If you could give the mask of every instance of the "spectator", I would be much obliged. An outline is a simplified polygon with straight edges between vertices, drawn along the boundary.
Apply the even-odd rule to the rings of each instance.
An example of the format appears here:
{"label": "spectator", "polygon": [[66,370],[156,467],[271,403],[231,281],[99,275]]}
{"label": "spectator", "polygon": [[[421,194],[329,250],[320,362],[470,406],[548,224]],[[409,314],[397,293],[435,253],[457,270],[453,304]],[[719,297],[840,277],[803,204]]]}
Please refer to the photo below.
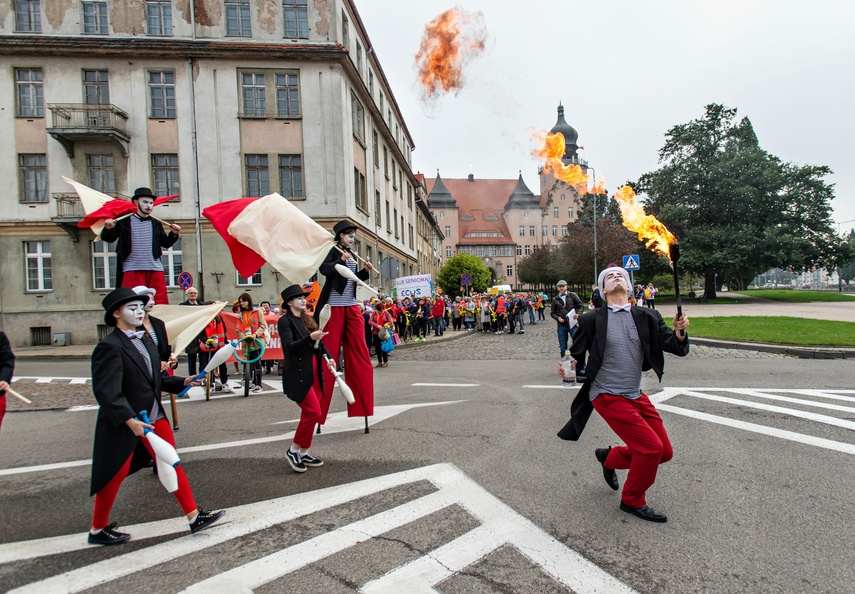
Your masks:
{"label": "spectator", "polygon": [[583,309],[583,303],[576,293],[567,290],[567,282],[564,280],[559,280],[557,284],[558,294],[553,300],[551,308],[551,317],[557,322],[557,330],[560,353],[559,357],[564,356],[568,349],[569,338],[572,338],[578,328],[574,323],[571,329],[571,320],[578,319],[579,315]]}
{"label": "spectator", "polygon": [[14,366],[15,358],[8,339],[4,332],[0,332],[0,427],[2,427],[2,423],[6,408],[6,392],[10,387],[14,371]]}
{"label": "spectator", "polygon": [[[239,339],[243,339],[247,337],[254,337],[263,341],[267,333],[267,323],[259,308],[254,308],[251,296],[247,293],[242,293],[238,300],[239,309],[236,329]],[[258,392],[262,390],[261,382],[262,372],[260,360],[250,364],[250,375],[252,383],[251,391]],[[248,355],[253,358],[257,355],[258,344],[253,343],[253,347],[248,351]]]}

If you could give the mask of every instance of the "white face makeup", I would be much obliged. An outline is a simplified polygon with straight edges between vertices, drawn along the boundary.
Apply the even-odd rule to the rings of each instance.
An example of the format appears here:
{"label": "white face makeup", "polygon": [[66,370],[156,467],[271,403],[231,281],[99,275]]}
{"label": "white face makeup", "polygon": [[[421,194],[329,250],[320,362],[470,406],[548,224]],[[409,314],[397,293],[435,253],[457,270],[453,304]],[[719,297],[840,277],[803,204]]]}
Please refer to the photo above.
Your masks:
{"label": "white face makeup", "polygon": [[293,311],[300,312],[304,311],[306,307],[306,300],[305,296],[298,296],[289,301],[288,305]]}
{"label": "white face makeup", "polygon": [[146,312],[150,312],[155,304],[155,302],[153,296],[149,296],[149,297],[144,307],[144,311]]}
{"label": "white face makeup", "polygon": [[139,212],[149,215],[153,208],[153,204],[154,200],[150,198],[145,197],[137,199],[137,203]]}
{"label": "white face makeup", "polygon": [[618,271],[606,273],[603,281],[604,291],[605,293],[609,293],[619,288],[626,290],[628,289],[624,275]]}
{"label": "white face makeup", "polygon": [[131,301],[123,305],[118,311],[120,320],[127,326],[131,328],[135,328],[141,325],[143,321],[145,312],[142,299],[139,301]]}
{"label": "white face makeup", "polygon": [[355,239],[356,230],[352,230],[347,232],[340,235],[342,245],[343,245],[349,248],[353,246]]}

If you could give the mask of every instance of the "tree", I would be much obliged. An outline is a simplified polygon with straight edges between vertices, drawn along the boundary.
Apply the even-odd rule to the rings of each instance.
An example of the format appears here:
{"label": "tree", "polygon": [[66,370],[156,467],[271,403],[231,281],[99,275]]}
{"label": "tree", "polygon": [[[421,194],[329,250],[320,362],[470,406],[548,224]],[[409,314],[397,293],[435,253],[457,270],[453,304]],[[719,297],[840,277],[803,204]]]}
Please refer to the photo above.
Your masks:
{"label": "tree", "polygon": [[530,284],[554,284],[557,280],[554,275],[553,271],[557,262],[554,251],[548,247],[544,247],[536,250],[529,255],[518,261],[517,269],[520,282]]}
{"label": "tree", "polygon": [[815,266],[827,266],[840,257],[841,241],[832,230],[830,201],[833,197],[833,187],[823,179],[832,172],[825,166],[799,166],[783,162],[761,148],[748,117],[736,121],[737,110],[710,103],[702,118],[672,127],[666,134],[666,142],[659,152],[660,168],[641,177],[637,185],[639,190],[646,193],[645,210],[658,218],[674,233],[681,245],[680,269],[686,272],[703,275],[706,295],[713,298],[724,282],[737,289],[744,288],[757,273],[774,267],[804,269]]}
{"label": "tree", "polygon": [[451,296],[460,294],[461,279],[464,274],[470,274],[472,278],[471,290],[477,292],[484,292],[490,285],[492,280],[489,267],[485,266],[479,257],[471,254],[460,253],[449,258],[440,270],[437,281],[444,293]]}

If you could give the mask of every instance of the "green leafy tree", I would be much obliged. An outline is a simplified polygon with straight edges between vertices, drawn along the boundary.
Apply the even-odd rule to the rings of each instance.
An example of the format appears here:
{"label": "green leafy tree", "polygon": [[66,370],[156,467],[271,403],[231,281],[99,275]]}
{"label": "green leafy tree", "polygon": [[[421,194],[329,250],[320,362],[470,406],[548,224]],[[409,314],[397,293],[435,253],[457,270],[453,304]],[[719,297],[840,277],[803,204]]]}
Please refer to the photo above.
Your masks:
{"label": "green leafy tree", "polygon": [[531,284],[553,284],[557,281],[554,270],[558,261],[553,250],[548,248],[538,249],[529,255],[518,261],[517,269],[520,282]]}
{"label": "green leafy tree", "polygon": [[823,179],[832,172],[825,166],[801,166],[785,163],[762,149],[749,119],[736,120],[736,110],[717,104],[709,104],[703,117],[671,128],[659,153],[660,169],[642,176],[637,185],[639,191],[646,192],[645,209],[666,224],[679,240],[681,247],[680,270],[703,276],[706,295],[713,298],[724,282],[737,289],[744,288],[757,273],[772,268],[806,269],[815,266],[827,266],[841,257],[841,240],[833,233],[830,204],[834,188]]}
{"label": "green leafy tree", "polygon": [[470,274],[472,278],[471,290],[477,292],[484,292],[491,284],[491,276],[490,269],[483,263],[479,257],[471,254],[460,253],[449,258],[440,270],[437,281],[444,293],[451,296],[460,294],[461,279],[464,274]]}

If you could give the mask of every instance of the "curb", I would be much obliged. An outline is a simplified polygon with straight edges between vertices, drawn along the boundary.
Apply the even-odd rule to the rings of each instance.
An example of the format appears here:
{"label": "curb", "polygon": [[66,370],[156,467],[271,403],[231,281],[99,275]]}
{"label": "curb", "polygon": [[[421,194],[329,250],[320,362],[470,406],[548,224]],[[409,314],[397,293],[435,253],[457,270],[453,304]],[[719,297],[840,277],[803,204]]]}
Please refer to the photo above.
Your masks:
{"label": "curb", "polygon": [[842,347],[836,348],[810,347],[799,345],[793,345],[728,341],[690,336],[690,343],[701,346],[737,350],[746,350],[787,355],[803,359],[855,359],[855,349]]}

